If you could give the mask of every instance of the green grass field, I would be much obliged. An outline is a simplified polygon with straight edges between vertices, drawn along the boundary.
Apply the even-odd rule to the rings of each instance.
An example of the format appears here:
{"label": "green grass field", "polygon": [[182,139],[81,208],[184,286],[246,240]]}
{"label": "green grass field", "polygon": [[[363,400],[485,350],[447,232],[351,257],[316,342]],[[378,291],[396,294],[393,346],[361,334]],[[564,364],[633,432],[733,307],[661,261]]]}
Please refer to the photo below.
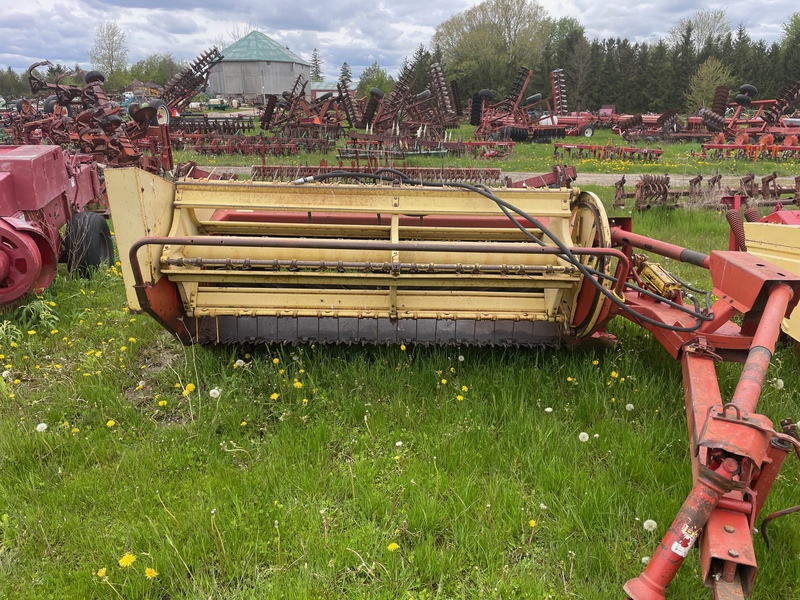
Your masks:
{"label": "green grass field", "polygon": [[[610,326],[621,342],[614,350],[593,351],[404,347],[180,347],[150,317],[129,314],[117,267],[85,280],[60,273],[53,285],[2,321],[0,352],[5,370],[0,397],[0,597],[12,599],[178,599],[346,598],[383,599],[481,598],[586,599],[623,598],[622,584],[640,572],[692,486],[680,367],[645,331],[619,319]],[[772,524],[773,551],[755,539],[760,570],[754,600],[800,599],[800,516],[789,516]],[[728,224],[714,211],[651,211],[635,217],[635,230],[704,251],[726,247]],[[775,356],[759,409],[775,421],[800,418],[800,357],[784,345]],[[765,513],[797,504],[800,468],[790,455],[765,508]],[[700,582],[697,553],[693,551],[669,590],[670,599],[711,598]],[[741,368],[726,363],[718,368],[723,397],[731,394]],[[681,267],[681,277],[707,286],[705,274]],[[614,190],[595,188],[609,207]],[[654,533],[642,527],[648,518],[658,523]]]}

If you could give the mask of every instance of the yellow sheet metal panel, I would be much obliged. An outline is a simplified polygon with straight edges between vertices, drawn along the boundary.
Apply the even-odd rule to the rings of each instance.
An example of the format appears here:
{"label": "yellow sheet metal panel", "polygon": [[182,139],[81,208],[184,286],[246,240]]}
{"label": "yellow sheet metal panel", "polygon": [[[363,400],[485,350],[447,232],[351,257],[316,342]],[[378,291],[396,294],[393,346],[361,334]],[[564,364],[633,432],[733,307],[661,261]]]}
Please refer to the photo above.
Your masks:
{"label": "yellow sheet metal panel", "polygon": [[[783,268],[796,275],[800,275],[800,226],[754,222],[744,224],[746,241],[748,252],[761,257],[779,267]],[[796,340],[800,342],[800,309],[795,308],[790,318],[783,321],[782,330]]]}
{"label": "yellow sheet metal panel", "polygon": [[[133,310],[141,310],[133,288],[134,283],[133,276],[127,252],[135,241],[145,237],[164,236],[168,234],[172,220],[174,189],[173,184],[157,176],[136,168],[118,168],[105,171],[110,206],[118,251],[120,255],[128,305]],[[145,282],[153,283],[160,278],[159,259],[161,252],[161,246],[149,246],[140,250],[138,254]]]}

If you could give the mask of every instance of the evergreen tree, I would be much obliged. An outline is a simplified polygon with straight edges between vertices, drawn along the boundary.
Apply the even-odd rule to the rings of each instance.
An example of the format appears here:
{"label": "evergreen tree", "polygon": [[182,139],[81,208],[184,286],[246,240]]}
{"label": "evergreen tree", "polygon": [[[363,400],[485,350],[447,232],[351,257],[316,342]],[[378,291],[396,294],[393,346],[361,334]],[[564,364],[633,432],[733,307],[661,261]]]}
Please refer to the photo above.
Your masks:
{"label": "evergreen tree", "polygon": [[311,64],[310,75],[311,81],[315,82],[319,82],[323,81],[322,68],[323,62],[317,49],[318,48],[314,48],[312,52],[311,59]]}
{"label": "evergreen tree", "polygon": [[340,72],[340,78],[348,82],[348,83],[352,81],[352,72],[351,68],[347,62],[345,62],[341,65]]}

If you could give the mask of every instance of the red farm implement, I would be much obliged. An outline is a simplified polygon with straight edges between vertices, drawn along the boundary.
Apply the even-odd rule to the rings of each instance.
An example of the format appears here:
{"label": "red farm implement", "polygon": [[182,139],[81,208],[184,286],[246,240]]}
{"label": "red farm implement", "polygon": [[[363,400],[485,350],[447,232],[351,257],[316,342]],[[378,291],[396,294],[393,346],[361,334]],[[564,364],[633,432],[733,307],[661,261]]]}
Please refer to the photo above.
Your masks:
{"label": "red farm implement", "polygon": [[14,302],[28,292],[38,292],[48,286],[54,278],[58,261],[66,262],[71,270],[85,271],[92,267],[113,264],[114,252],[108,226],[103,216],[88,209],[107,210],[105,188],[94,160],[88,155],[66,154],[57,146],[28,146],[0,146],[0,308]]}

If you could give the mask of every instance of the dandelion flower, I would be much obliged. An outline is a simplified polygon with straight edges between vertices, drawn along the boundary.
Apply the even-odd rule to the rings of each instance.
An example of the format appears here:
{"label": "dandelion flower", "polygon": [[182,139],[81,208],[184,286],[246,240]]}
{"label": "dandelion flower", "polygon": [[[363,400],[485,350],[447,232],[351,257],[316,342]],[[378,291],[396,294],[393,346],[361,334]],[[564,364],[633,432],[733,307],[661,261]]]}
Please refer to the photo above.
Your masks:
{"label": "dandelion flower", "polygon": [[278,399],[280,395],[276,392],[274,392],[270,395],[270,399],[272,400],[276,400]]}
{"label": "dandelion flower", "polygon": [[546,407],[544,410],[544,412],[548,413],[552,413],[553,412],[553,408],[551,407]]}
{"label": "dandelion flower", "polygon": [[578,437],[581,442],[586,442],[589,440],[589,436],[588,433],[584,432],[581,432]]}
{"label": "dandelion flower", "polygon": [[39,423],[36,427],[36,431],[41,433],[46,431],[48,427],[47,424],[42,422],[43,423]]}
{"label": "dandelion flower", "polygon": [[463,355],[459,355],[458,357],[458,361],[461,362],[463,362],[465,359]]}
{"label": "dandelion flower", "polygon": [[401,344],[400,346],[400,350],[402,351],[406,351],[406,347],[405,344]]}
{"label": "dandelion flower", "polygon": [[456,396],[457,401],[462,401],[464,400],[464,396],[460,394]]}
{"label": "dandelion flower", "polygon": [[210,397],[215,399],[219,398],[220,394],[220,390],[217,388],[212,388],[209,392]]}
{"label": "dandelion flower", "polygon": [[441,378],[441,383],[442,385],[446,385],[447,383],[447,379],[443,378],[442,380]]}
{"label": "dandelion flower", "polygon": [[647,519],[643,524],[643,528],[647,531],[650,532],[654,532],[657,527],[657,522],[651,519]]}
{"label": "dandelion flower", "polygon": [[629,412],[634,410],[634,406],[632,403],[628,403],[627,405],[626,403],[625,410]]}
{"label": "dandelion flower", "polygon": [[395,444],[396,447],[400,447],[403,446],[403,442],[401,441],[397,441]]}
{"label": "dandelion flower", "polygon": [[468,387],[466,385],[462,385],[461,387],[461,391],[463,392],[467,392],[468,391]]}
{"label": "dandelion flower", "polygon": [[387,547],[387,548],[390,552],[394,552],[399,549],[400,545],[392,541]]}
{"label": "dandelion flower", "polygon": [[240,424],[241,427],[245,427],[247,424],[247,422],[246,421],[242,421]]}
{"label": "dandelion flower", "polygon": [[650,561],[650,557],[648,556],[643,556],[641,559],[642,564],[647,565]]}
{"label": "dandelion flower", "polygon": [[592,362],[593,365],[596,366],[599,364],[599,360],[595,359]]}
{"label": "dandelion flower", "polygon": [[570,376],[569,375],[566,379],[567,382],[572,382],[573,380],[574,379]]}
{"label": "dandelion flower", "polygon": [[119,566],[123,568],[126,568],[130,566],[135,562],[137,557],[133,554],[127,553],[121,557],[118,562]]}
{"label": "dandelion flower", "polygon": [[297,389],[301,389],[303,387],[303,383],[301,381],[297,380],[295,380],[293,384],[293,387]]}
{"label": "dandelion flower", "polygon": [[273,364],[277,364],[276,365],[280,363],[280,359],[277,357],[276,357],[272,359]]}
{"label": "dandelion flower", "polygon": [[531,528],[535,528],[536,524],[537,524],[536,520],[532,519],[528,521]]}
{"label": "dandelion flower", "polygon": [[107,427],[112,428],[116,425],[116,423],[113,419],[109,419],[106,424]]}
{"label": "dandelion flower", "polygon": [[775,380],[773,384],[774,388],[780,390],[784,389],[784,381],[779,378]]}
{"label": "dandelion flower", "polygon": [[188,383],[182,393],[183,396],[187,396],[193,392],[196,388],[195,384],[193,383]]}
{"label": "dandelion flower", "polygon": [[610,376],[615,379],[618,378],[618,373],[616,371],[612,371]]}
{"label": "dandelion flower", "polygon": [[28,335],[32,335],[30,336],[36,335],[37,332],[34,330],[29,330],[27,331]]}
{"label": "dandelion flower", "polygon": [[158,576],[158,572],[154,569],[150,567],[149,567],[145,569],[145,576],[147,579],[151,579],[151,580]]}
{"label": "dandelion flower", "polygon": [[104,578],[106,575],[106,568],[104,567],[99,569],[98,570],[96,574],[98,578]]}
{"label": "dandelion flower", "polygon": [[158,405],[159,407],[163,407],[167,406],[167,401],[165,400],[159,400]]}
{"label": "dandelion flower", "polygon": [[234,367],[235,368],[240,368],[244,366],[245,364],[245,362],[241,359],[239,359],[235,362]]}

